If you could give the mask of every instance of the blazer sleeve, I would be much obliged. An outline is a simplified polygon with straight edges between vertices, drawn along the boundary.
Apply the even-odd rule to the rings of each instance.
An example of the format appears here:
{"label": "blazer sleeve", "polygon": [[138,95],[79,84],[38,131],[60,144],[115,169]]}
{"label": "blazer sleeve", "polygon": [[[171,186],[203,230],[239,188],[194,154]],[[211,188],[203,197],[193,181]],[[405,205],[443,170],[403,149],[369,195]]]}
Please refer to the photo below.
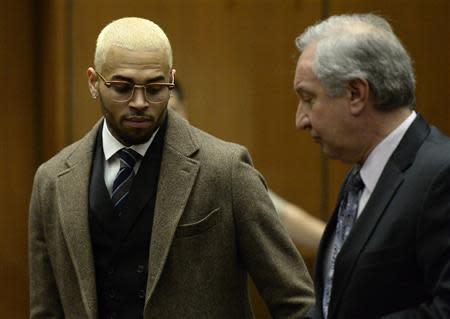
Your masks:
{"label": "blazer sleeve", "polygon": [[303,260],[296,249],[280,221],[268,194],[263,177],[252,167],[250,156],[246,150],[240,149],[237,160],[233,163],[232,174],[232,184],[233,212],[236,225],[238,246],[240,257],[244,262],[259,292],[263,298],[273,318],[302,318],[312,305],[314,300],[312,281]]}
{"label": "blazer sleeve", "polygon": [[63,318],[64,316],[55,279],[53,273],[46,242],[44,215],[45,213],[42,209],[42,197],[45,193],[44,188],[42,169],[40,168],[35,175],[32,192],[29,211],[28,230],[29,275],[30,301],[30,319],[36,319]]}
{"label": "blazer sleeve", "polygon": [[417,228],[416,243],[416,250],[418,262],[422,270],[424,286],[429,297],[429,300],[416,306],[394,313],[382,317],[379,319],[420,319],[430,318],[439,319],[450,318],[450,164],[448,164],[436,174],[425,195]]}

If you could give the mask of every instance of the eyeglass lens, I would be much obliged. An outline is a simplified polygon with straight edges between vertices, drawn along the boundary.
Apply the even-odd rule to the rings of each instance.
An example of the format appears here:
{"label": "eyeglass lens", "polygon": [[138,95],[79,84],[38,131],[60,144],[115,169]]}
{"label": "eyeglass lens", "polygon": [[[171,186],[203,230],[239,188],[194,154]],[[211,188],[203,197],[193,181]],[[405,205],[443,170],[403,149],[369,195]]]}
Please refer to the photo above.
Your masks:
{"label": "eyeglass lens", "polygon": [[113,99],[119,102],[123,102],[128,101],[133,98],[134,94],[138,92],[134,92],[142,88],[144,89],[146,99],[150,102],[161,102],[169,99],[170,91],[168,87],[164,85],[150,85],[152,84],[144,85],[135,85],[132,83],[111,83],[111,89],[112,99]]}

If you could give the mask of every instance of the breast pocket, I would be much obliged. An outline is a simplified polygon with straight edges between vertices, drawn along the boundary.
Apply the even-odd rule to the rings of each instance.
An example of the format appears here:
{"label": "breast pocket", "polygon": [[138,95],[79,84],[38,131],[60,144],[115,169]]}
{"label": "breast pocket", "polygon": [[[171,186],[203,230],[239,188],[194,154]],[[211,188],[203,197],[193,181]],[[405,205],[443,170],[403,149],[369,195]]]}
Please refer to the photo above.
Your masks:
{"label": "breast pocket", "polygon": [[207,231],[208,230],[213,227],[221,221],[222,217],[220,213],[220,208],[216,208],[207,215],[207,216],[200,220],[192,223],[184,224],[179,225],[174,236],[179,237],[188,237],[197,235]]}

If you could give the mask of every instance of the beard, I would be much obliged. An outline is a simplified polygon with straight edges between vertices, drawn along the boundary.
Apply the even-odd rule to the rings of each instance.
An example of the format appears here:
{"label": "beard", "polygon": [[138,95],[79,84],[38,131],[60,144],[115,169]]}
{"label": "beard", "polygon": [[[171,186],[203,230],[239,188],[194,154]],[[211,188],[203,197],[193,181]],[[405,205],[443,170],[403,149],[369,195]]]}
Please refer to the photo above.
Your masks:
{"label": "beard", "polygon": [[[164,110],[157,121],[154,117],[137,110],[120,116],[112,113],[105,103],[100,95],[100,102],[103,114],[106,120],[106,122],[111,133],[114,137],[124,145],[128,147],[134,145],[142,144],[148,141],[166,117],[167,110]],[[124,120],[136,117],[144,118],[149,121],[153,122],[153,124],[146,128],[137,128],[127,127],[123,125]]]}

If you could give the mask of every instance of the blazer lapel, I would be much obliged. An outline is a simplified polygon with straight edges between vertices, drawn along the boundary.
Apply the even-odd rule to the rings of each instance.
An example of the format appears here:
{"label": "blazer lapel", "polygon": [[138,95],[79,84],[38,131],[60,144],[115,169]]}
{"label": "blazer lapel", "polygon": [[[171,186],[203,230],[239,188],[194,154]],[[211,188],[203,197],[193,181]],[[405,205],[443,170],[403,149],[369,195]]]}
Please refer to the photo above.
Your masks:
{"label": "blazer lapel", "polygon": [[198,149],[197,143],[192,135],[188,124],[183,120],[169,111],[165,145],[163,151],[154,215],[152,234],[149,257],[149,269],[146,298],[146,305],[147,305],[161,274],[171,246],[177,226],[194,184],[199,168],[200,163],[196,160],[190,158]]}
{"label": "blazer lapel", "polygon": [[[329,308],[329,315],[332,319],[335,310],[337,309],[343,295],[343,291],[347,285],[357,261],[360,255],[373,233],[380,219],[385,212],[389,204],[404,180],[404,172],[410,167],[419,148],[430,131],[429,127],[419,114],[404,136],[396,149],[387,163],[367,204],[354,226],[336,259],[332,293]],[[336,211],[334,215],[338,215]],[[333,216],[335,220],[337,216]]]}
{"label": "blazer lapel", "polygon": [[59,173],[57,183],[58,208],[62,229],[77,277],[80,291],[88,318],[96,318],[97,313],[95,278],[93,255],[89,231],[88,212],[88,206],[89,178],[92,165],[93,152],[96,134],[99,124],[98,122],[92,131],[84,138],[80,141],[78,146],[67,158],[67,169]]}

